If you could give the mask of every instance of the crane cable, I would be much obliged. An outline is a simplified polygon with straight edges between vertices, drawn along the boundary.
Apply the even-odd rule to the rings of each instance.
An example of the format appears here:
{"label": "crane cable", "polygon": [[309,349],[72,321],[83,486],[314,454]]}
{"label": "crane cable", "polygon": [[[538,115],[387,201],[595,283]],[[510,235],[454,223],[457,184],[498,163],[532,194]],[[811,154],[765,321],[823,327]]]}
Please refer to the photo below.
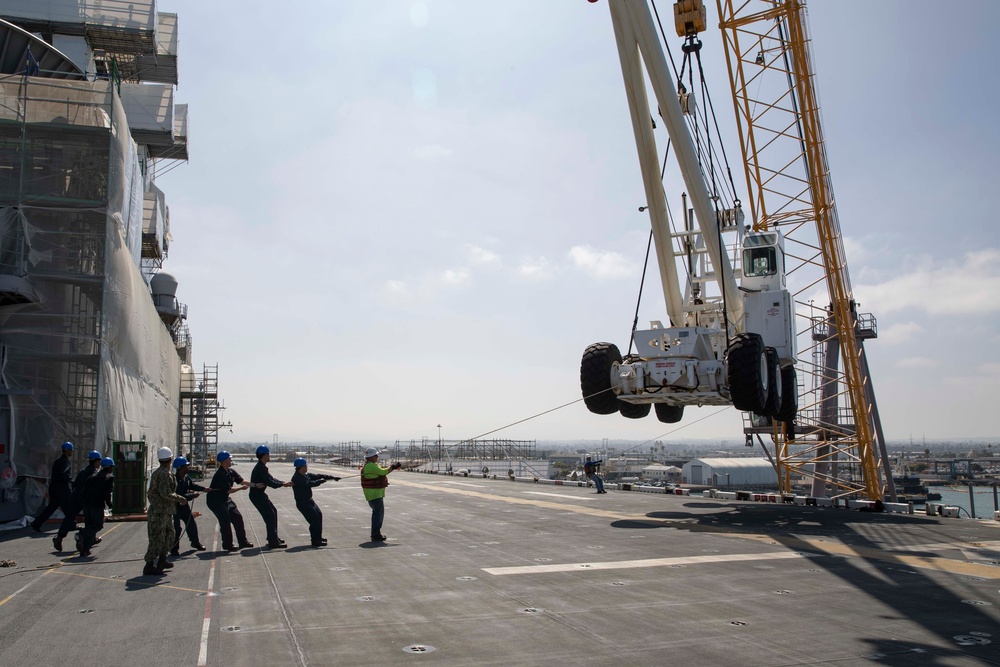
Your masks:
{"label": "crane cable", "polygon": [[[634,341],[634,335],[637,329],[639,311],[644,285],[646,275],[648,268],[648,263],[653,237],[653,231],[651,227],[649,234],[640,284],[638,292],[635,312],[630,335],[630,341],[627,356],[631,354]],[[665,174],[666,165],[671,146],[671,141],[668,137],[667,145],[661,169],[661,184]]]}

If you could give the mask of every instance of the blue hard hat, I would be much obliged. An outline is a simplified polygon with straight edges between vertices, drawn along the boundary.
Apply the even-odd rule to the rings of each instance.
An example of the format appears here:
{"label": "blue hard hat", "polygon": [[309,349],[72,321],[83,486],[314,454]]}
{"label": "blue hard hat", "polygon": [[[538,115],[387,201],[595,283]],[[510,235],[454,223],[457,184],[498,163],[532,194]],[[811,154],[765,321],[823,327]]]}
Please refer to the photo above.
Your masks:
{"label": "blue hard hat", "polygon": [[115,460],[110,457],[105,457],[101,459],[101,467],[115,467]]}
{"label": "blue hard hat", "polygon": [[101,453],[95,450],[91,450],[87,456],[88,460],[100,460],[102,457]]}
{"label": "blue hard hat", "polygon": [[305,458],[296,458],[293,463],[293,467],[297,468],[308,465],[307,464],[307,462]]}
{"label": "blue hard hat", "polygon": [[72,451],[74,450],[74,446],[72,442],[67,441],[62,444],[61,448],[64,450]]}
{"label": "blue hard hat", "polygon": [[266,455],[270,454],[270,450],[268,446],[262,445],[257,447],[256,454],[259,458],[259,456]]}
{"label": "blue hard hat", "polygon": [[217,453],[216,460],[220,463],[231,458],[231,454],[227,451],[221,451]]}
{"label": "blue hard hat", "polygon": [[184,466],[189,465],[189,463],[185,457],[181,456],[175,458],[172,465],[173,469],[177,469]]}

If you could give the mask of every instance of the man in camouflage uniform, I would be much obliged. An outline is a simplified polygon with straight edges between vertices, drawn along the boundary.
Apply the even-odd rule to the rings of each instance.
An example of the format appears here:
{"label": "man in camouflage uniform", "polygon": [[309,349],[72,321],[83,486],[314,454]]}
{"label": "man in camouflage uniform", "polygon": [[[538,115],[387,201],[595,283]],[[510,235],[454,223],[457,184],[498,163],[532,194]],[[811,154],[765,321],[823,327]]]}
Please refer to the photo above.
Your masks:
{"label": "man in camouflage uniform", "polygon": [[165,569],[173,568],[173,564],[167,561],[167,554],[175,542],[175,535],[173,525],[173,518],[177,504],[188,504],[184,497],[176,493],[176,479],[169,469],[173,458],[173,453],[168,447],[163,447],[158,450],[157,458],[160,466],[151,476],[147,496],[149,503],[147,511],[147,522],[149,545],[144,558],[145,564],[143,575],[162,575]]}

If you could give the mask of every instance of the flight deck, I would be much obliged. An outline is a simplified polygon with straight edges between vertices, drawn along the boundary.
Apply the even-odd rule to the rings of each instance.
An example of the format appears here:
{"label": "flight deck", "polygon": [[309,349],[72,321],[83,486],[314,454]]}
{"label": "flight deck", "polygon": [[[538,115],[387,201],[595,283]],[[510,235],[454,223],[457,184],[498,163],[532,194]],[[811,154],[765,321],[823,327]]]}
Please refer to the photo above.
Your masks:
{"label": "flight deck", "polygon": [[[229,554],[220,550],[217,523],[200,497],[194,504],[206,552],[193,552],[184,537],[175,567],[160,578],[140,576],[147,542],[145,522],[108,522],[91,559],[53,552],[54,523],[39,535],[28,528],[0,533],[0,557],[17,565],[0,569],[0,640],[5,664],[142,665],[491,665],[811,665],[969,665],[1000,664],[1000,522],[983,521],[615,491],[600,496],[591,489],[453,476],[397,472],[386,492],[385,543],[368,542],[370,513],[353,470],[314,465],[309,470],[345,476],[315,489],[314,499],[323,511],[327,547],[314,549],[288,488],[268,491],[279,512],[279,532],[289,549],[263,550],[263,523],[244,493],[234,495],[256,547]],[[278,479],[290,478],[290,466],[274,463],[269,468]]]}

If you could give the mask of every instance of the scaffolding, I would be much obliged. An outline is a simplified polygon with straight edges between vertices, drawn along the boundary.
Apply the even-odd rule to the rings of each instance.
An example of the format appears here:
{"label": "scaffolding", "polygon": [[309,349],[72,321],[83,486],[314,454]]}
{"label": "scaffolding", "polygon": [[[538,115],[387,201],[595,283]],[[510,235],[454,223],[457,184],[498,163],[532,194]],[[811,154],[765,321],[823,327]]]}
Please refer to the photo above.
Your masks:
{"label": "scaffolding", "polygon": [[218,451],[219,431],[223,428],[231,429],[232,424],[224,421],[223,415],[225,407],[219,398],[218,387],[218,364],[210,365],[204,363],[202,373],[196,373],[192,367],[185,365],[181,370],[180,413],[178,440],[178,456],[188,457],[194,471],[203,470],[214,465],[216,455]]}
{"label": "scaffolding", "polygon": [[172,352],[174,348],[153,307],[141,268],[144,176],[140,167],[141,149],[131,140],[122,104],[113,86],[107,81],[84,82],[11,75],[0,76],[0,303],[3,319],[0,334],[8,399],[2,409],[10,414],[16,436],[11,448],[18,475],[47,476],[48,449],[52,443],[70,439],[84,455],[88,449],[106,450],[111,442],[139,432],[154,440],[172,445],[176,431],[179,360]]}

